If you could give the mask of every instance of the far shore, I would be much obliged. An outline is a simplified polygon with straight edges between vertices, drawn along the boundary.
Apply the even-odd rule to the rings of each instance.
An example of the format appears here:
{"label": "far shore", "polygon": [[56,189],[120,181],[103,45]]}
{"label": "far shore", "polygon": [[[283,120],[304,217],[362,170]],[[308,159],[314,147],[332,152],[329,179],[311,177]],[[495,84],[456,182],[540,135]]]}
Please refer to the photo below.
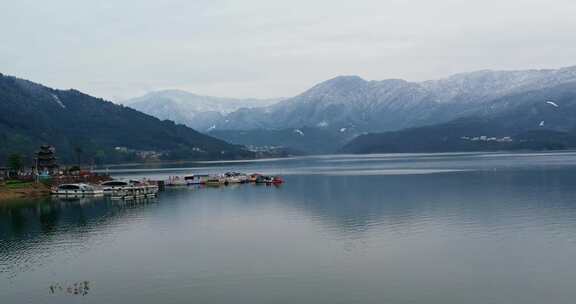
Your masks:
{"label": "far shore", "polygon": [[119,167],[126,167],[143,166],[147,165],[152,166],[172,165],[183,164],[196,163],[200,164],[217,163],[259,162],[271,161],[285,159],[290,159],[298,157],[307,156],[315,156],[313,155],[304,155],[300,156],[273,157],[268,158],[264,157],[260,158],[233,159],[207,160],[162,160],[152,161],[136,162],[118,163],[106,164],[94,166],[94,172],[104,172],[108,169],[111,169]]}

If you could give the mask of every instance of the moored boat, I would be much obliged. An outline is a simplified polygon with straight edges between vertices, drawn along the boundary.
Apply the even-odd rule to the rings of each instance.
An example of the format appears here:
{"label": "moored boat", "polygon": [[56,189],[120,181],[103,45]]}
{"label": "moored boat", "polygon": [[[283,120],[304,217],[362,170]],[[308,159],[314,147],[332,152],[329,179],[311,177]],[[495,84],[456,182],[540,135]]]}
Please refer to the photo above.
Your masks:
{"label": "moored boat", "polygon": [[62,184],[52,189],[51,192],[54,195],[61,195],[65,196],[72,195],[79,196],[77,195],[92,196],[100,196],[104,194],[104,192],[102,188],[87,184],[79,183],[75,184]]}
{"label": "moored boat", "polygon": [[205,184],[208,177],[207,175],[187,175],[189,176],[185,176],[184,179],[187,185],[198,185]]}
{"label": "moored boat", "polygon": [[151,198],[156,197],[158,191],[158,187],[154,185],[146,184],[141,185],[135,185],[115,190],[112,194],[110,198],[117,200],[133,200],[138,199]]}
{"label": "moored boat", "polygon": [[220,176],[211,176],[207,178],[205,184],[207,186],[218,186],[225,185],[228,183],[225,178],[224,178]]}
{"label": "moored boat", "polygon": [[277,185],[283,184],[284,182],[285,181],[281,178],[283,177],[278,176],[274,176],[271,183]]}
{"label": "moored boat", "polygon": [[169,176],[167,181],[165,183],[166,186],[169,187],[187,186],[187,182],[185,178],[184,177],[176,176]]}
{"label": "moored boat", "polygon": [[237,172],[228,172],[224,174],[224,176],[225,180],[229,183],[245,183],[249,181],[249,177],[245,174]]}
{"label": "moored boat", "polygon": [[254,173],[248,176],[248,181],[253,183],[257,182],[258,178],[263,175],[256,173]]}
{"label": "moored boat", "polygon": [[255,173],[249,175],[244,173],[231,171],[223,174],[201,175],[169,176],[165,183],[166,186],[204,185],[209,186],[215,186],[230,185],[250,183],[273,185],[279,185],[285,182],[283,180],[280,176],[266,175]]}
{"label": "moored boat", "polygon": [[113,180],[111,181],[107,181],[100,184],[103,190],[105,195],[112,195],[116,192],[123,190],[130,189],[134,187],[142,187],[146,188],[148,192],[156,193],[160,190],[157,184],[146,181],[142,181],[132,180],[128,181],[120,180]]}
{"label": "moored boat", "polygon": [[279,176],[274,176],[258,175],[255,180],[255,183],[260,184],[270,184],[279,185],[283,183],[284,182],[282,178]]}
{"label": "moored boat", "polygon": [[102,188],[104,192],[104,194],[112,194],[113,191],[122,189],[131,186],[131,183],[127,181],[119,180],[113,180],[109,181],[106,181],[101,183],[100,185]]}

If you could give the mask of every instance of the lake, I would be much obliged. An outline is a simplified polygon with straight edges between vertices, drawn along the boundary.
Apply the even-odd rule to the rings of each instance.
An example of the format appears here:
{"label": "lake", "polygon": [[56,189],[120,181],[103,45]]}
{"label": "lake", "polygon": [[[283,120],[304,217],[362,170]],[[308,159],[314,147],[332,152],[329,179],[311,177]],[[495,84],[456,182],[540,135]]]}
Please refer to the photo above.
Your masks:
{"label": "lake", "polygon": [[473,153],[353,155],[323,156],[257,161],[184,163],[160,166],[144,165],[104,168],[115,177],[143,177],[164,178],[168,176],[235,170],[281,174],[287,182],[280,186],[241,185],[215,188],[187,187],[163,191],[157,199],[135,203],[125,203],[101,199],[62,200],[52,199],[19,202],[0,206],[0,303],[428,303],[574,303],[576,294],[576,152],[557,153]]}

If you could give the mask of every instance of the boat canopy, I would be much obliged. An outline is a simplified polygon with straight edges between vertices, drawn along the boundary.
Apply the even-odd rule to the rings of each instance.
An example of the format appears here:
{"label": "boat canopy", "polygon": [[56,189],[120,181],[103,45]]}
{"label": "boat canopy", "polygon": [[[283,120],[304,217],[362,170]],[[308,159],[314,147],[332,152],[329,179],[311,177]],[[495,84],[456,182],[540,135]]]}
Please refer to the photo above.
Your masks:
{"label": "boat canopy", "polygon": [[129,184],[128,182],[122,181],[118,181],[114,180],[116,181],[107,181],[102,183],[101,185],[104,186],[128,186]]}
{"label": "boat canopy", "polygon": [[81,186],[76,184],[63,184],[58,187],[58,189],[63,190],[80,190],[81,188]]}

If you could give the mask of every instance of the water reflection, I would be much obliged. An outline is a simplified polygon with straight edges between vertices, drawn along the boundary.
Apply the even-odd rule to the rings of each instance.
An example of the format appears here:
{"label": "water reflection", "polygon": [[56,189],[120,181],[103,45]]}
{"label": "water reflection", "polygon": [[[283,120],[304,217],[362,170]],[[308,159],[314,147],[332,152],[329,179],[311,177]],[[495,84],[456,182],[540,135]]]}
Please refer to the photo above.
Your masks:
{"label": "water reflection", "polygon": [[465,226],[467,230],[485,227],[496,229],[502,225],[512,225],[518,222],[547,221],[576,217],[576,189],[574,185],[574,169],[568,168],[562,170],[494,171],[482,171],[436,174],[432,176],[411,175],[407,176],[355,176],[326,178],[317,176],[303,176],[289,179],[289,190],[283,193],[288,202],[297,208],[303,210],[329,227],[348,233],[362,232],[374,226],[383,225],[403,232],[431,222]]}
{"label": "water reflection", "polygon": [[[157,198],[131,202],[115,202],[102,198],[80,197],[55,197],[40,200],[18,202],[0,206],[0,273],[6,273],[12,277],[22,271],[26,271],[44,263],[45,259],[49,259],[51,252],[61,254],[70,254],[74,250],[82,249],[91,238],[97,237],[110,226],[130,224],[122,219],[132,218],[151,204],[157,203]],[[65,252],[58,252],[61,248]]]}
{"label": "water reflection", "polygon": [[257,161],[226,161],[209,162],[210,166],[202,162],[175,163],[166,165],[154,164],[143,164],[124,167],[119,165],[109,172],[118,176],[150,176],[161,178],[170,175],[183,175],[197,173],[220,173],[224,170],[251,172],[259,172],[267,174],[300,175],[320,174],[325,175],[390,175],[424,173],[432,173],[468,170],[487,170],[513,168],[550,168],[554,166],[576,166],[576,152],[557,152],[553,153],[451,153],[413,154],[339,155],[316,156]]}
{"label": "water reflection", "polygon": [[[264,162],[259,165],[243,164],[248,171],[292,172],[281,187],[247,185],[213,188],[190,187],[166,191],[155,201],[124,203],[98,199],[76,198],[69,200],[56,199],[0,206],[0,292],[13,302],[42,302],[50,283],[55,296],[43,302],[58,303],[60,291],[67,291],[70,284],[52,282],[77,282],[78,295],[98,284],[98,291],[83,299],[89,302],[145,303],[170,302],[333,303],[337,298],[344,302],[381,303],[387,299],[396,303],[542,303],[551,292],[555,303],[571,303],[576,294],[569,284],[576,279],[576,272],[571,267],[576,248],[576,168],[570,154],[514,157],[510,155],[495,157],[482,154],[429,155],[412,162],[404,158],[394,163],[395,155],[323,157]],[[434,174],[368,174],[383,169],[434,169]],[[81,288],[83,280],[89,280],[88,289]],[[339,173],[319,175],[315,170]],[[491,159],[479,165],[478,159]]]}
{"label": "water reflection", "polygon": [[[189,204],[193,199],[200,202],[217,200],[231,203],[228,207],[259,208],[273,202],[284,208],[291,208],[317,222],[330,232],[357,237],[370,229],[383,226],[392,231],[415,232],[428,225],[450,225],[468,232],[488,228],[495,233],[504,226],[527,225],[536,221],[543,225],[551,225],[556,221],[565,221],[576,226],[576,189],[573,185],[574,169],[563,169],[552,172],[548,170],[508,171],[479,171],[436,174],[432,177],[428,175],[370,176],[334,176],[330,177],[311,175],[287,177],[287,184],[282,187],[237,186],[223,187],[215,192],[197,188],[186,188],[162,194],[164,202],[177,202],[163,206],[157,206],[158,210],[174,208],[181,204]],[[35,247],[54,240],[59,235],[66,235],[67,239],[83,240],[112,226],[123,223],[123,218],[138,218],[140,213],[151,204],[159,203],[157,199],[138,202],[114,202],[101,198],[61,198],[4,206],[0,210],[0,252],[4,258],[12,256],[17,259]],[[260,191],[259,188],[272,188],[278,191]],[[196,204],[198,208],[210,208],[205,204]]]}

